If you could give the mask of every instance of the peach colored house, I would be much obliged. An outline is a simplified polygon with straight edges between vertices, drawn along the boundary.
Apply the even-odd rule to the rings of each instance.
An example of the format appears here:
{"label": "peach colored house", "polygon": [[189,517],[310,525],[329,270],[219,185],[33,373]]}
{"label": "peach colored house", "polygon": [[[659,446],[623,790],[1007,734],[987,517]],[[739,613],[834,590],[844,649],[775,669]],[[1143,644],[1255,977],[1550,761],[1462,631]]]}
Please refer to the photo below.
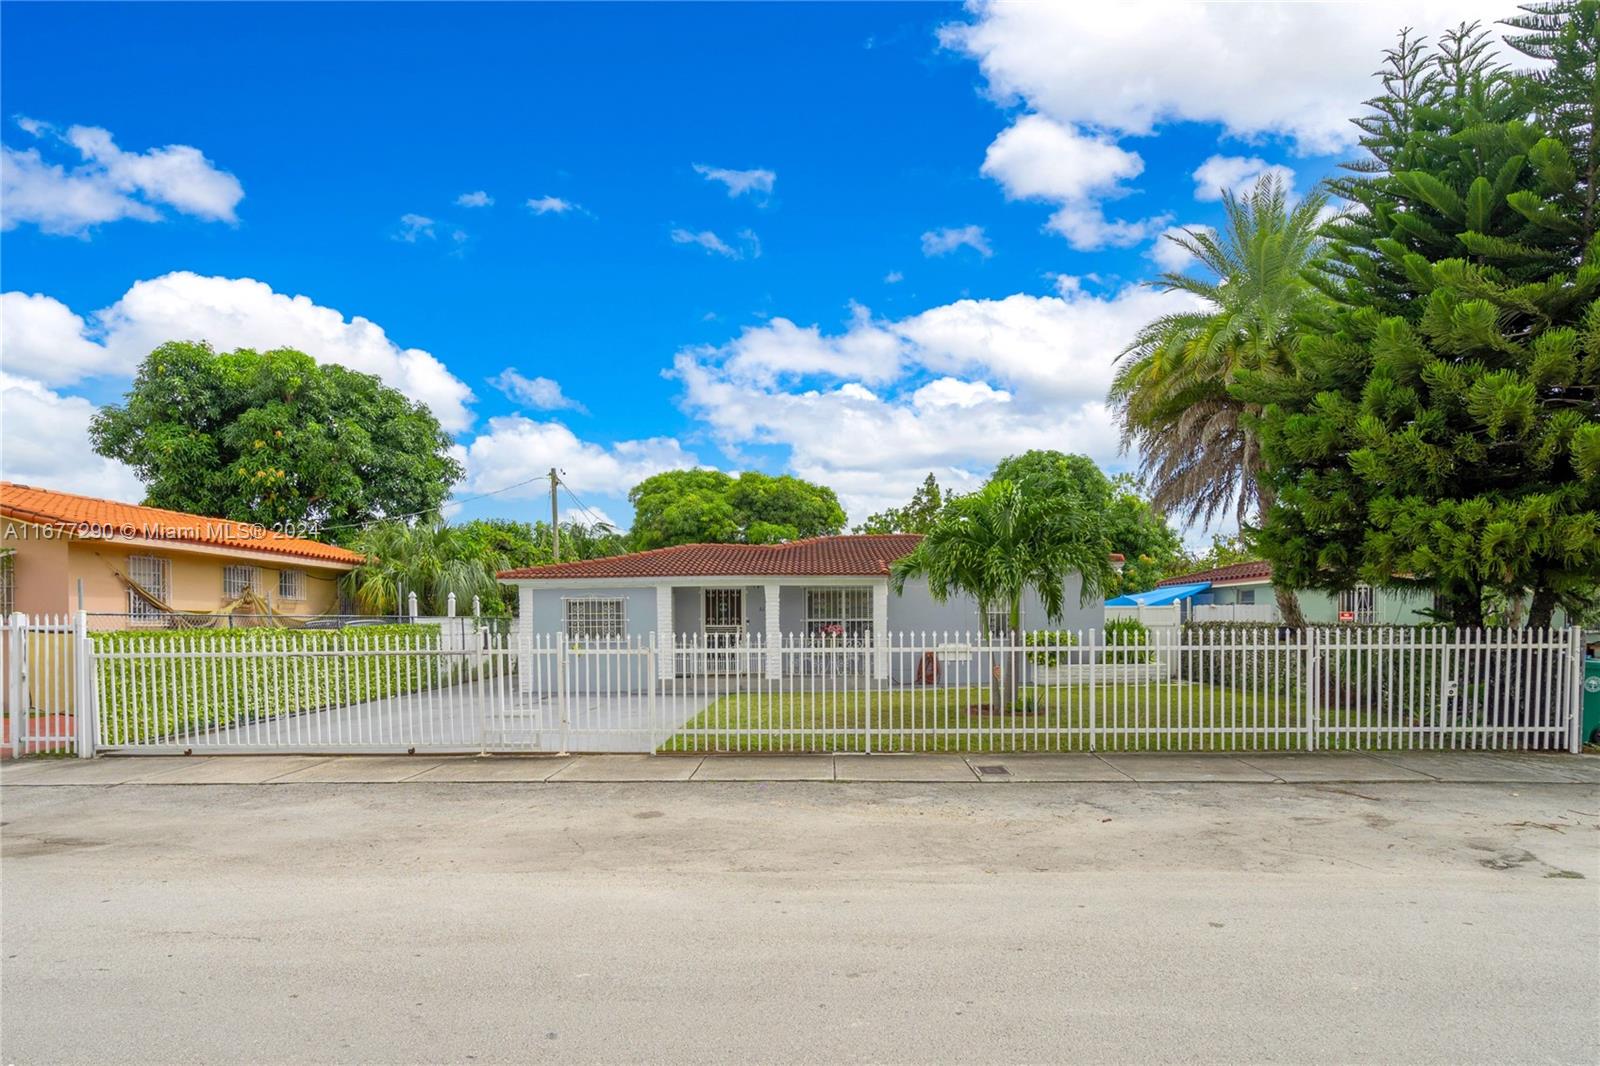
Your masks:
{"label": "peach colored house", "polygon": [[246,587],[278,613],[308,617],[338,610],[338,579],[358,563],[362,556],[340,547],[269,531],[249,524],[0,482],[0,611],[33,615],[64,614],[78,609],[79,585],[92,628],[167,625],[167,613],[131,588],[133,583],[176,612],[213,613],[238,599]]}

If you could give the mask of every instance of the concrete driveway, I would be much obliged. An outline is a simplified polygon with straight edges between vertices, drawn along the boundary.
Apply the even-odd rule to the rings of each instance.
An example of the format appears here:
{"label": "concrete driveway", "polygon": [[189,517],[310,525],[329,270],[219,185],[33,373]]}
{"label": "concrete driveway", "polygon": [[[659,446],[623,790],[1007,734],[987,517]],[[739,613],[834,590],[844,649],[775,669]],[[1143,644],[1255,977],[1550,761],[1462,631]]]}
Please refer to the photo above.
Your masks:
{"label": "concrete driveway", "polygon": [[160,746],[177,750],[247,752],[326,749],[471,751],[485,745],[499,751],[554,752],[595,750],[621,752],[650,752],[717,697],[713,694],[675,693],[672,699],[651,700],[644,694],[569,695],[567,728],[563,730],[556,697],[485,685],[463,684],[300,714],[280,716],[186,737]]}
{"label": "concrete driveway", "polygon": [[781,783],[351,784],[313,777],[297,787],[3,786],[0,1059],[9,1062],[758,1062],[935,1061],[1516,1063],[1600,1061],[1600,788],[1587,782],[1209,782]]}

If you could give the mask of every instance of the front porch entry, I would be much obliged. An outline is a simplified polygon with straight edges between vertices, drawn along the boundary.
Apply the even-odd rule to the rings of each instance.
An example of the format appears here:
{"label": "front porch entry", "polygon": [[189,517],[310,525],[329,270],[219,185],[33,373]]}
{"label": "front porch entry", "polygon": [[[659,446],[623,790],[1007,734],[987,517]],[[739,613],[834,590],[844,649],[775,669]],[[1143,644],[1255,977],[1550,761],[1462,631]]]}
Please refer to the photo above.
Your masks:
{"label": "front porch entry", "polygon": [[[883,648],[888,630],[889,589],[887,579],[818,577],[795,575],[745,583],[672,579],[656,585],[656,632],[699,641],[703,651],[693,656],[695,672],[735,673],[775,680],[800,659],[791,654],[786,660],[783,649],[808,640],[817,640],[822,648]],[[691,665],[682,654],[660,656],[657,668],[660,680],[674,679]],[[887,676],[888,655],[880,649],[865,656],[862,672],[878,680]],[[674,618],[676,612],[691,613],[698,607],[699,618]]]}
{"label": "front porch entry", "polygon": [[743,587],[705,588],[702,593],[702,633],[707,651],[706,669],[723,674],[738,672],[744,659],[737,651],[747,645],[747,621]]}

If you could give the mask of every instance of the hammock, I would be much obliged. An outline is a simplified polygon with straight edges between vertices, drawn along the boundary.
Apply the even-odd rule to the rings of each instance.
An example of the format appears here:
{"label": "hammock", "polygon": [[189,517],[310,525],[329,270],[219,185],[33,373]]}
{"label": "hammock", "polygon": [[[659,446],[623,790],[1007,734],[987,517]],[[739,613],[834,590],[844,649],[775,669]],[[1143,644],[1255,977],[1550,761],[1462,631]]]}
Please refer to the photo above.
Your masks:
{"label": "hammock", "polygon": [[332,616],[333,612],[327,612],[308,618],[286,615],[273,609],[270,603],[258,596],[247,584],[238,597],[214,610],[184,610],[170,605],[120,570],[108,560],[104,560],[115,576],[138,597],[163,614],[174,628],[217,628],[243,610],[248,617],[270,625],[287,628],[298,628],[320,619]]}

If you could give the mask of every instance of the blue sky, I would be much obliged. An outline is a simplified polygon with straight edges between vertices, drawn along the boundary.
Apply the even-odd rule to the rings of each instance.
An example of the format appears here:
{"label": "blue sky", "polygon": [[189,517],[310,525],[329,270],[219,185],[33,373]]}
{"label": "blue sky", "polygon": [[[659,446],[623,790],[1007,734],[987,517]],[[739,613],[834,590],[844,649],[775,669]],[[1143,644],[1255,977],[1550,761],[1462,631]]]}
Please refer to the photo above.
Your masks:
{"label": "blue sky", "polygon": [[[88,454],[82,431],[95,404],[119,397],[141,355],[166,338],[208,339],[220,347],[289,345],[375,373],[434,407],[459,441],[469,471],[461,496],[493,491],[557,465],[589,506],[625,523],[627,486],[654,469],[694,464],[793,472],[833,485],[855,517],[904,498],[930,469],[947,483],[971,488],[1000,456],[1034,446],[1088,452],[1109,468],[1129,467],[1101,403],[1111,360],[1142,320],[1178,305],[1138,284],[1156,273],[1167,227],[1217,222],[1217,189],[1276,166],[1303,192],[1351,153],[1346,120],[1373,89],[1367,76],[1401,24],[1432,30],[1459,16],[1460,6],[1420,2],[1395,5],[1147,5],[1118,17],[1048,5],[594,5],[5,5],[0,86],[3,101],[4,472],[13,480],[136,499],[130,472]],[[534,485],[465,505],[464,513],[538,517],[547,506]]]}

